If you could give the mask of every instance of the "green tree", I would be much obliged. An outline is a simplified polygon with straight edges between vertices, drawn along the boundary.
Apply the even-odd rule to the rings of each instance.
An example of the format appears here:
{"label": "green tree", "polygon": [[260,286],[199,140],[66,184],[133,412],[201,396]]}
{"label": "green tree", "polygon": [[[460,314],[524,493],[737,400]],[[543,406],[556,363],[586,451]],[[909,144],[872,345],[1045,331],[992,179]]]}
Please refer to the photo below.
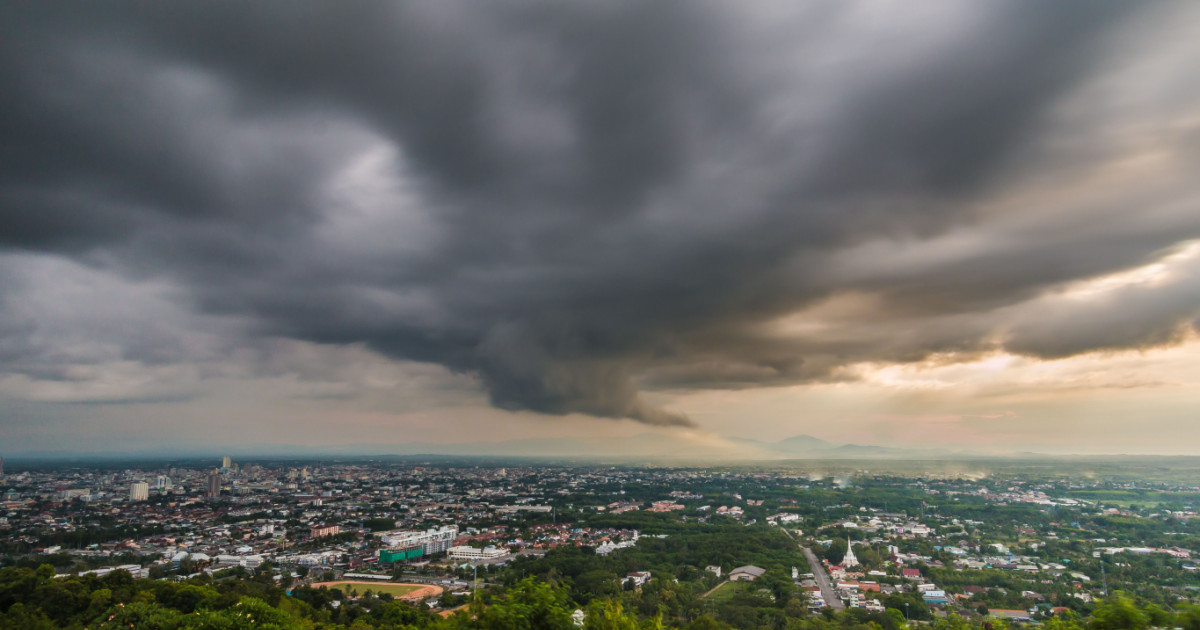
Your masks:
{"label": "green tree", "polygon": [[1072,610],[1066,613],[1062,613],[1054,616],[1044,622],[1043,627],[1044,630],[1081,630],[1079,618]]}
{"label": "green tree", "polygon": [[698,618],[687,626],[687,630],[733,630],[733,627],[726,623],[716,620],[706,615]]}
{"label": "green tree", "polygon": [[638,630],[639,626],[637,617],[626,613],[620,603],[596,601],[592,603],[587,610],[584,625],[584,630]]}
{"label": "green tree", "polygon": [[152,603],[134,603],[127,605],[119,604],[112,607],[95,619],[89,627],[104,629],[129,628],[136,628],[140,630],[175,630],[187,627],[184,615],[177,611]]}
{"label": "green tree", "polygon": [[16,603],[5,613],[0,616],[0,628],[7,628],[27,630],[55,630],[58,626],[48,617],[35,607],[27,607],[21,603]]}
{"label": "green tree", "polygon": [[1137,607],[1135,603],[1121,592],[1117,592],[1114,596],[1107,599],[1094,611],[1087,630],[1144,630],[1150,626],[1149,617]]}
{"label": "green tree", "polygon": [[835,538],[830,546],[822,554],[825,559],[832,564],[839,564],[845,557],[848,547],[846,541],[839,538]]}
{"label": "green tree", "polygon": [[564,588],[555,588],[545,583],[534,582],[531,578],[521,581],[504,599],[491,605],[478,615],[477,627],[483,630],[571,630],[575,628],[568,610],[566,592]]}
{"label": "green tree", "polygon": [[1200,630],[1200,606],[1196,606],[1191,604],[1185,604],[1180,607],[1176,620],[1175,625],[1185,630]]}

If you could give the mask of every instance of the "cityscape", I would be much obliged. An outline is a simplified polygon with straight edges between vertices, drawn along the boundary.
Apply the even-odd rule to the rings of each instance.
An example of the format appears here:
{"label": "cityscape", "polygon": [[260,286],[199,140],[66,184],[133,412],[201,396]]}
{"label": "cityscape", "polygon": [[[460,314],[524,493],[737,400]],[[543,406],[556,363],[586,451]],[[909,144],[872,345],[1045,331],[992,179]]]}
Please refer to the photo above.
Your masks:
{"label": "cityscape", "polygon": [[[235,461],[228,456],[217,462],[10,466],[2,479],[4,516],[0,523],[5,597],[60,597],[40,618],[9,610],[7,623],[36,619],[65,627],[82,621],[120,584],[140,579],[145,602],[174,602],[181,585],[203,586],[186,605],[169,604],[180,614],[192,614],[232,594],[253,594],[283,611],[289,624],[390,628],[399,614],[407,627],[435,627],[452,619],[471,624],[540,589],[552,611],[574,626],[630,611],[675,627],[794,627],[797,623],[878,624],[883,627],[983,623],[1068,624],[1133,605],[1133,614],[1169,620],[1177,608],[1184,624],[1198,593],[1200,462],[1133,459],[1119,464],[1103,461],[793,462],[722,469],[456,460]],[[115,618],[148,624],[149,615],[127,604]],[[61,599],[84,588],[91,598]],[[302,602],[283,609],[282,597]]]}
{"label": "cityscape", "polygon": [[1200,3],[1183,0],[755,0],[248,0],[66,1],[0,2],[0,630],[1200,630]]}

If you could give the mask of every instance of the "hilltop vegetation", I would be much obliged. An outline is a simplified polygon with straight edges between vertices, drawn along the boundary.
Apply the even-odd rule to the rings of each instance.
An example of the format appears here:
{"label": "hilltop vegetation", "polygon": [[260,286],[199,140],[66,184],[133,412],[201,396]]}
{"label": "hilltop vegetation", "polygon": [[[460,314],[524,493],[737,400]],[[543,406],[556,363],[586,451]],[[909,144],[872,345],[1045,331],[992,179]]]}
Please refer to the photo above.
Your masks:
{"label": "hilltop vegetation", "polygon": [[[366,596],[350,601],[339,591],[300,589],[291,596],[265,582],[252,580],[207,583],[203,579],[182,583],[136,579],[121,570],[100,578],[94,576],[55,578],[52,567],[0,570],[0,628],[16,630],[127,628],[158,630],[242,629],[383,630],[574,630],[572,614],[577,608],[566,587],[526,578],[501,596],[486,595],[452,615],[443,618],[416,605],[391,600],[388,596]],[[1152,604],[1142,605],[1119,593],[1096,608],[1089,619],[1070,614],[1045,621],[1045,630],[1146,630],[1152,627],[1175,627],[1187,630],[1200,630],[1200,609],[1188,605],[1173,613]],[[704,614],[679,625],[665,619],[664,611],[635,610],[612,598],[597,598],[585,606],[584,630],[720,630],[734,627]],[[908,627],[898,612],[877,613],[856,610],[835,614],[831,610],[815,616],[790,611],[758,627],[792,630],[904,630]],[[931,630],[971,630],[982,625],[951,614],[928,625]],[[741,586],[731,599],[755,597],[749,584]],[[993,630],[1004,630],[1003,621],[990,621]]]}

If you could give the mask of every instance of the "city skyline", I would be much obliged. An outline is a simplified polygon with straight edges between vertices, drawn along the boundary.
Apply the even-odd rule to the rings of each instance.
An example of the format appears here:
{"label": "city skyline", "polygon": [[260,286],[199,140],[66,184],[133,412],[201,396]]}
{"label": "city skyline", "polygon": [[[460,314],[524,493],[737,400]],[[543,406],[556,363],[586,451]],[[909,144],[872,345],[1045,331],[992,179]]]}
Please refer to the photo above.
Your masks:
{"label": "city skyline", "polygon": [[52,453],[401,452],[415,443],[441,449],[609,454],[624,447],[758,458],[793,436],[922,452],[1200,455],[1200,184],[1200,81],[1199,7],[1189,3],[983,2],[933,8],[898,2],[821,6],[774,2],[743,6],[688,2],[541,5],[501,1],[294,6],[108,3],[67,12],[43,3],[0,6],[0,443],[6,458]]}

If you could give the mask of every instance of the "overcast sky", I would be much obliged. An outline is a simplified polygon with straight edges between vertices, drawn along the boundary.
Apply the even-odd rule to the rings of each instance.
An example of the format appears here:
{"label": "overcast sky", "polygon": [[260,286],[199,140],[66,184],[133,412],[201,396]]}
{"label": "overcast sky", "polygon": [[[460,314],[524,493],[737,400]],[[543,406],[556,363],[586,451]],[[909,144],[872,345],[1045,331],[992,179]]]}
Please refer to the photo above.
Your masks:
{"label": "overcast sky", "polygon": [[1200,6],[1193,2],[547,2],[9,2],[0,7],[0,453],[272,444],[334,445],[497,440],[534,436],[620,436],[652,431],[700,441],[723,436],[774,440],[803,432],[834,441],[1003,451],[1200,453]]}

